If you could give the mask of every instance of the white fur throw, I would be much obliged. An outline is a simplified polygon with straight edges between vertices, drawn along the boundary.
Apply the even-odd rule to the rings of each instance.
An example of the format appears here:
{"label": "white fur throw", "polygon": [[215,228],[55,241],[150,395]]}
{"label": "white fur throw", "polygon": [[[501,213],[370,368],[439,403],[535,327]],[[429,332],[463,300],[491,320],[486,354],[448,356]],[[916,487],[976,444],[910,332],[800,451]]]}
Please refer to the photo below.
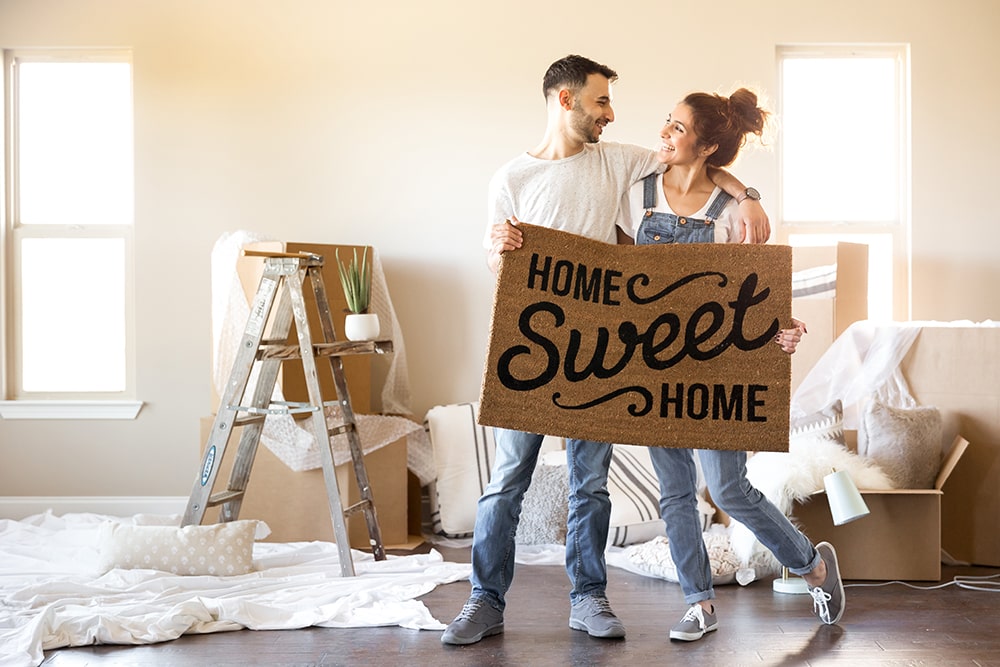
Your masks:
{"label": "white fur throw", "polygon": [[[803,428],[792,434],[788,453],[764,452],[755,454],[747,462],[747,479],[787,516],[791,514],[794,503],[824,489],[823,478],[835,470],[847,470],[858,489],[892,489],[894,484],[874,461],[856,454],[847,449],[843,437],[842,415],[838,402],[822,411],[822,417],[811,421],[813,428]],[[748,528],[739,522],[733,521],[732,541],[734,550],[744,563],[748,562],[757,544],[756,538]]]}

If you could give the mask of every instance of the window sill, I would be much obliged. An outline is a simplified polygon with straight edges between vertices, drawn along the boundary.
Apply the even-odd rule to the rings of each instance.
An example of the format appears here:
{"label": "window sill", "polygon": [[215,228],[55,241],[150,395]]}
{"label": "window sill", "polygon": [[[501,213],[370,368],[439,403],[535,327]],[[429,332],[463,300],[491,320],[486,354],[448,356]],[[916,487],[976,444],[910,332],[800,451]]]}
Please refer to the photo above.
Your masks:
{"label": "window sill", "polygon": [[0,401],[0,419],[19,419],[52,420],[56,419],[95,420],[131,420],[136,418],[143,404],[141,401],[57,400],[38,400]]}

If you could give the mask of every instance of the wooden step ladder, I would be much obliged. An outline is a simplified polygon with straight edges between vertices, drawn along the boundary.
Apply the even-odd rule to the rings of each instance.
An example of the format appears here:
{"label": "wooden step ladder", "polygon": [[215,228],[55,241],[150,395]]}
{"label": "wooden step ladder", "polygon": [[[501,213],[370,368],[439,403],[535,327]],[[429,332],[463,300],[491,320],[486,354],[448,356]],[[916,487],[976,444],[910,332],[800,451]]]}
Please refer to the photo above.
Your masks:
{"label": "wooden step ladder", "polygon": [[[392,341],[337,341],[321,271],[323,256],[307,253],[243,251],[245,255],[263,257],[264,270],[223,396],[207,442],[199,472],[181,526],[201,524],[207,507],[220,506],[219,522],[228,522],[238,519],[266,416],[273,414],[307,414],[319,448],[335,540],[338,548],[342,576],[355,576],[346,520],[353,513],[363,511],[375,560],[386,558],[341,356],[392,352]],[[345,509],[338,487],[330,438],[339,434],[346,435],[361,500]],[[307,403],[271,402],[282,361],[301,359],[309,399]],[[329,358],[342,419],[341,425],[328,429],[325,406],[320,387],[316,358]],[[234,427],[243,427],[226,491],[211,493]],[[312,342],[303,287],[306,278],[310,282],[322,332],[322,342]],[[255,366],[258,374],[252,397],[244,396]],[[287,344],[293,320],[298,340],[297,346]]]}

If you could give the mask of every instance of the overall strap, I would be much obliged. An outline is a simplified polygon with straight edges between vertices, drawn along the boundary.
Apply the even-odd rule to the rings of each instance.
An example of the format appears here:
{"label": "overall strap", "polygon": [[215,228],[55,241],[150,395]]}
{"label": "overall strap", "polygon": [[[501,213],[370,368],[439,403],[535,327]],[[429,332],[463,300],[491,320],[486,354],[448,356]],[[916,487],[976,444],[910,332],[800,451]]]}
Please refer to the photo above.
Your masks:
{"label": "overall strap", "polygon": [[733,197],[724,191],[720,191],[719,195],[711,203],[706,213],[706,219],[712,221],[717,219]]}
{"label": "overall strap", "polygon": [[643,179],[644,184],[643,193],[643,207],[648,211],[656,206],[656,190],[659,180],[660,174],[653,173]]}

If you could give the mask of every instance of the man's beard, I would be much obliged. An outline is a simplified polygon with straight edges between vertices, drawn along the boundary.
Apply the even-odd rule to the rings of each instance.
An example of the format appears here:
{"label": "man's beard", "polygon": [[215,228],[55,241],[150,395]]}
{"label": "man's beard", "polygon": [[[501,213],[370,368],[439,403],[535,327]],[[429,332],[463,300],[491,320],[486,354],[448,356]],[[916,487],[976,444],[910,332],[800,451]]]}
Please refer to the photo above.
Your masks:
{"label": "man's beard", "polygon": [[574,107],[571,124],[572,128],[577,132],[585,139],[586,143],[597,143],[600,139],[600,130],[595,121],[583,112],[579,110],[579,102]]}

